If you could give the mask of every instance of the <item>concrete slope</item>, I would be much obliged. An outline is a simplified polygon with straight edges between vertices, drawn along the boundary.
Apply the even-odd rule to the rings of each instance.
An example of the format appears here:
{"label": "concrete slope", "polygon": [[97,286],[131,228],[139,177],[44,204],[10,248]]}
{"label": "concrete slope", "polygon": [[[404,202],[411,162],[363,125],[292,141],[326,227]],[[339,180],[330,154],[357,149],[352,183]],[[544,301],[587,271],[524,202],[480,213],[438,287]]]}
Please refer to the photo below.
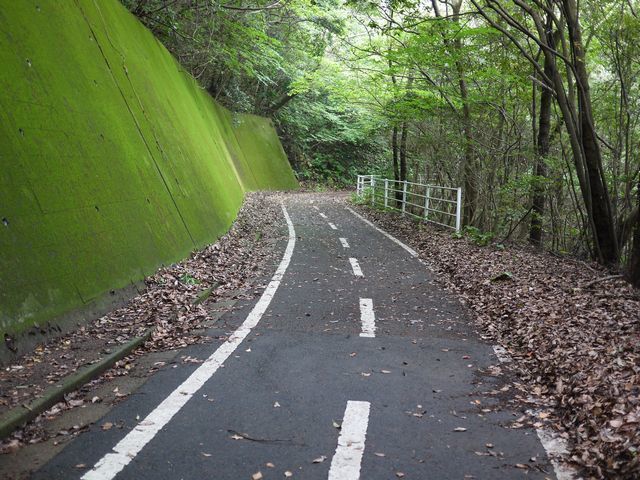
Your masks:
{"label": "concrete slope", "polygon": [[57,2],[0,0],[0,240],[0,334],[34,339],[50,323],[59,328],[63,316],[79,308],[111,299],[111,292],[138,282],[164,264],[171,264],[225,233],[234,219],[246,192],[259,189],[281,190],[296,188],[296,181],[271,122],[267,118],[232,113],[216,103],[179,64],[156,38],[116,0],[68,0]]}

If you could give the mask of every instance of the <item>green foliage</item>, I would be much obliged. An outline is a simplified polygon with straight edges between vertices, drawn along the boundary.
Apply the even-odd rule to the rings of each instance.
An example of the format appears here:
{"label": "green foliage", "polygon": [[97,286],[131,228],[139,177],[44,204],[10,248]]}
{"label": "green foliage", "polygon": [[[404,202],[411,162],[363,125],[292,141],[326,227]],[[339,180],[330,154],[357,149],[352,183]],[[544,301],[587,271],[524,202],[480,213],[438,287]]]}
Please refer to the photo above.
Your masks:
{"label": "green foliage", "polygon": [[[204,2],[153,0],[124,0],[215,97],[234,110],[266,113],[273,118],[292,166],[301,180],[336,187],[353,185],[357,173],[380,173],[387,177],[400,176],[399,155],[392,156],[392,132],[396,129],[396,154],[402,149],[407,179],[463,188],[467,207],[474,206],[476,214],[464,220],[484,231],[492,231],[518,241],[527,239],[533,195],[543,193],[545,210],[541,217],[546,247],[580,253],[589,250],[586,209],[569,139],[555,100],[552,109],[550,147],[541,178],[535,176],[540,95],[547,87],[530,63],[544,59],[530,35],[499,20],[495,9],[488,14],[512,33],[508,38],[467,2],[462,2],[459,17],[452,12],[456,2],[403,0],[382,1],[294,0],[273,4],[266,0],[257,0],[250,11],[221,0]],[[630,2],[585,0],[581,5],[578,19],[583,29],[595,123],[602,146],[603,176],[611,192],[612,210],[622,221],[638,204],[634,191],[640,163],[636,147],[640,142],[640,18]],[[502,2],[500,8],[536,37],[530,16],[512,1]],[[575,84],[565,81],[569,73],[561,60],[558,67],[571,96],[576,96]],[[563,28],[563,45],[570,50],[568,31]],[[545,17],[541,3],[530,7]],[[562,8],[551,8],[555,15],[562,15]],[[526,48],[517,49],[514,39]]]}
{"label": "green foliage", "polygon": [[200,284],[200,281],[198,280],[194,277],[189,274],[185,273],[185,274],[181,275],[179,279],[181,282],[187,285],[195,285]]}
{"label": "green foliage", "polygon": [[370,188],[364,188],[360,194],[354,191],[351,195],[350,200],[353,204],[358,205],[370,205],[372,197],[373,190]]}
{"label": "green foliage", "polygon": [[459,232],[454,232],[451,236],[456,239],[466,238],[473,243],[479,246],[485,246],[489,245],[495,236],[494,232],[482,232],[479,228],[472,226],[466,226]]}

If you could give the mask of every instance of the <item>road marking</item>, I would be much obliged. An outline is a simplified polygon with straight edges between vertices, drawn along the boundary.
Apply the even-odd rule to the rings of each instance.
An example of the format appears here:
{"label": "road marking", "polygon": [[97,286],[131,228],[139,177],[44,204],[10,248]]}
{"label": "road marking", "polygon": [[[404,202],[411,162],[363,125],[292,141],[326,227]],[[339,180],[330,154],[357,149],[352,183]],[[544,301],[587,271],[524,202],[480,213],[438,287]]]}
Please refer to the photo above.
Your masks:
{"label": "road marking", "polygon": [[327,217],[324,213],[320,212],[319,214],[322,218],[327,219]]}
{"label": "road marking", "polygon": [[341,243],[344,248],[350,248],[350,247],[346,239],[347,238],[339,238],[339,239]]}
{"label": "road marking", "polygon": [[363,277],[363,273],[356,258],[349,258],[350,263],[352,267],[353,273],[356,276]]}
{"label": "road marking", "polygon": [[290,262],[295,246],[295,230],[286,209],[283,204],[282,209],[288,228],[289,234],[288,243],[283,257],[279,266],[262,295],[241,326],[199,367],[177,388],[166,398],[113,448],[113,452],[107,454],[98,461],[93,468],[82,476],[82,480],[111,480],[130,463],[133,458],[137,455],[188,401],[211,377],[236,349],[258,323],[269,305],[280,284],[286,270]]}
{"label": "road marking", "polygon": [[[537,434],[547,454],[556,474],[557,480],[572,480],[576,478],[577,472],[569,465],[558,459],[565,456],[568,449],[566,441],[544,429],[536,429]],[[410,247],[388,233],[378,227],[370,221],[359,214],[349,207],[345,207],[345,209],[398,245],[414,257],[418,258],[418,253]],[[502,346],[496,345],[493,348],[498,360],[502,363],[510,363],[512,359],[508,352]]]}
{"label": "road marking", "polygon": [[[557,480],[574,480],[577,476],[577,471],[562,459],[567,458],[569,451],[567,441],[550,430],[543,428],[536,428],[537,435],[542,445],[553,468]],[[513,360],[509,353],[501,345],[495,345],[493,348],[498,360],[502,363],[511,363]],[[528,410],[527,413],[532,416],[536,416],[534,411]]]}
{"label": "road marking", "polygon": [[328,480],[360,480],[360,475],[361,463],[365,447],[365,442],[370,410],[370,403],[362,401],[348,401],[343,420],[337,448],[332,460],[328,476]]}
{"label": "road marking", "polygon": [[373,304],[372,299],[366,298],[359,298],[361,316],[362,332],[358,335],[361,337],[374,338],[376,329],[375,322],[375,314],[373,308]]}
{"label": "road marking", "polygon": [[495,354],[498,359],[501,363],[510,363],[512,360],[509,354],[504,347],[503,347],[499,345],[494,345],[493,348]]}
{"label": "road marking", "polygon": [[418,258],[418,253],[414,250],[399,240],[388,233],[381,229],[365,218],[350,208],[348,207],[344,207],[354,215],[373,228],[397,244],[414,257]]}
{"label": "road marking", "polygon": [[566,440],[551,432],[545,429],[538,428],[536,430],[538,437],[540,440],[554,469],[557,480],[573,480],[576,476],[577,472],[574,468],[558,460],[563,457],[566,457],[569,452]]}
{"label": "road marking", "polygon": [[330,222],[328,223],[330,227],[334,230],[338,230],[337,229],[336,225]]}

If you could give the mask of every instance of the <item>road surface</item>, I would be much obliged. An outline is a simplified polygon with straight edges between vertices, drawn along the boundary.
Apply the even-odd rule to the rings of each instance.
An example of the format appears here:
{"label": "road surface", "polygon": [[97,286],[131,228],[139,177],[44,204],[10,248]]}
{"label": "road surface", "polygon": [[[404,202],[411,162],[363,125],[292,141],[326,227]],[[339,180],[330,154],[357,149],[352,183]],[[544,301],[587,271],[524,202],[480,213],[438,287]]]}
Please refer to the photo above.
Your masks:
{"label": "road surface", "polygon": [[[210,335],[232,334],[227,341],[188,347],[184,354],[202,361],[159,371],[135,393],[33,475],[37,479],[261,479],[301,478],[306,480],[407,479],[538,479],[556,478],[534,429],[508,428],[521,413],[509,410],[503,397],[504,379],[488,368],[499,363],[491,345],[480,340],[458,300],[435,283],[435,278],[410,250],[369,225],[342,204],[327,198],[293,195],[285,198],[283,224],[282,261],[262,296],[225,315]],[[100,429],[106,421],[124,428]]]}

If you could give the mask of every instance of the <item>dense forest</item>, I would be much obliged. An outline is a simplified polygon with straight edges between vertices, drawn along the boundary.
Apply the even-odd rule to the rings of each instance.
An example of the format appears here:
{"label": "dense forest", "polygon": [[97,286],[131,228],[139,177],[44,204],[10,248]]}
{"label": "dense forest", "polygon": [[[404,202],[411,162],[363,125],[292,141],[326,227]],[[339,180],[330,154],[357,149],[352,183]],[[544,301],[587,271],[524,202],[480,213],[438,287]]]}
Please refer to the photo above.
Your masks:
{"label": "dense forest", "polygon": [[274,119],[290,159],[300,179],[331,186],[353,185],[356,173],[378,174],[390,178],[464,187],[464,221],[467,231],[500,241],[522,241],[557,253],[592,259],[626,275],[636,285],[640,285],[640,7],[631,0],[469,0],[431,1],[261,0],[224,2],[217,0],[125,0],[126,6],[146,24],[212,96],[233,110],[270,116]]}

